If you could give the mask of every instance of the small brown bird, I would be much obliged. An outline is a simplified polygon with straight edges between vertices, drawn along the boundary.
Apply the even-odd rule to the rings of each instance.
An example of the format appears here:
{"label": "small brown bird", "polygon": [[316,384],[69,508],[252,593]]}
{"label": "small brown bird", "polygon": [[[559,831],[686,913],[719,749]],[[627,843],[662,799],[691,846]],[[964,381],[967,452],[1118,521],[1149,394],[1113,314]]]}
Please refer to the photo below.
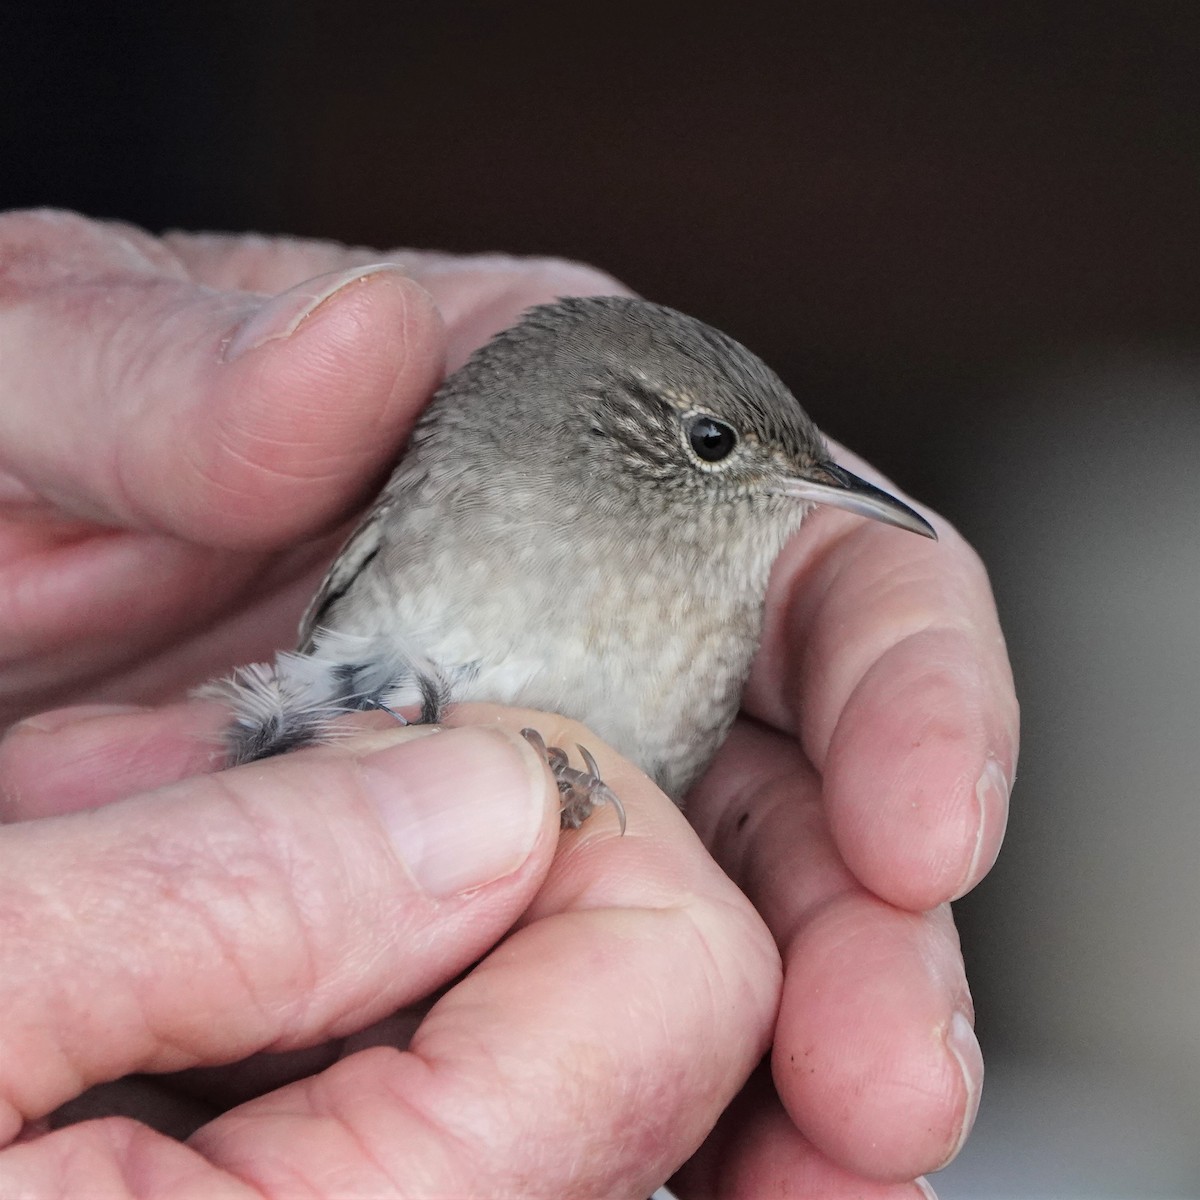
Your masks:
{"label": "small brown bird", "polygon": [[[713,757],[732,721],[759,640],[769,569],[813,503],[828,503],[934,538],[932,527],[909,507],[833,463],[818,430],[776,374],[735,340],[681,313],[635,298],[567,299],[532,309],[446,380],[415,427],[408,447],[378,499],[334,562],[301,624],[299,649],[267,664],[240,668],[222,688],[236,706],[229,737],[233,763],[250,761],[322,739],[346,712],[420,702],[422,721],[436,721],[447,702],[484,700],[557,712],[585,723],[680,800]],[[547,751],[564,795],[563,823],[576,826],[599,800],[613,801],[586,753],[582,772],[555,749]]]}

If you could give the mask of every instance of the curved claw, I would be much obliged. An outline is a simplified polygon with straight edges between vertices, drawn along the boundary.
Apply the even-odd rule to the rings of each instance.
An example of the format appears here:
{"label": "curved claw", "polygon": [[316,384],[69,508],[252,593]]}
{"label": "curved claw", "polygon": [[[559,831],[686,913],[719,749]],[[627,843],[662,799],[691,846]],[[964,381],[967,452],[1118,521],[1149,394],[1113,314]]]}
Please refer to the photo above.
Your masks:
{"label": "curved claw", "polygon": [[618,796],[605,784],[594,775],[590,777],[595,780],[594,785],[589,789],[590,797],[593,801],[609,804],[615,811],[619,822],[619,831],[622,836],[625,834],[627,822],[625,809]]}
{"label": "curved claw", "polygon": [[568,759],[566,754],[560,747],[548,747],[539,732],[535,729],[527,727],[520,730],[521,734],[538,752],[557,775],[568,767]]}
{"label": "curved claw", "polygon": [[588,770],[582,771],[570,767],[567,755],[560,747],[547,747],[539,732],[531,728],[521,729],[521,734],[539,752],[551,769],[559,789],[563,828],[578,828],[599,803],[611,805],[617,815],[621,834],[626,832],[626,814],[620,799],[602,780],[599,766],[594,757],[585,747],[576,745]]}
{"label": "curved claw", "polygon": [[412,723],[401,714],[380,700],[374,700],[370,706],[374,709],[386,713],[402,726],[407,726]]}
{"label": "curved claw", "polygon": [[621,835],[624,835],[626,828],[626,814],[622,803],[617,795],[603,782],[599,766],[594,757],[586,747],[577,743],[577,748],[586,765],[587,773],[594,782],[590,789],[591,798],[611,805],[617,814]]}
{"label": "curved claw", "polygon": [[587,773],[600,782],[602,778],[599,766],[593,756],[587,748],[582,745],[577,743],[577,749],[584,761],[587,769]]}

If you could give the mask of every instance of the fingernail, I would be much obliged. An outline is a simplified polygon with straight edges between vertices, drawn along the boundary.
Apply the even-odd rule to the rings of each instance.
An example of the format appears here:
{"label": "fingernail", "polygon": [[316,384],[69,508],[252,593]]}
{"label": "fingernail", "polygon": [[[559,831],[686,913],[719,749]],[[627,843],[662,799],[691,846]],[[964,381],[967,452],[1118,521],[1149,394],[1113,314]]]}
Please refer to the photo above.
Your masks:
{"label": "fingernail", "polygon": [[962,1012],[956,1012],[949,1023],[946,1038],[946,1044],[962,1075],[966,1098],[962,1123],[952,1149],[938,1169],[946,1166],[957,1156],[971,1131],[975,1122],[980,1101],[984,1069],[982,1055],[970,1021]]}
{"label": "fingernail", "polygon": [[912,1181],[918,1190],[919,1194],[926,1200],[938,1200],[936,1193],[926,1177],[922,1176]]}
{"label": "fingernail", "polygon": [[397,264],[379,263],[314,277],[267,301],[240,325],[226,345],[223,354],[224,361],[229,362],[271,341],[288,338],[319,307],[334,296],[355,285],[382,274],[406,275]]}
{"label": "fingernail", "polygon": [[418,884],[428,893],[441,899],[475,889],[514,872],[527,860],[543,825],[547,784],[545,769],[533,750],[520,737],[495,728],[462,727],[376,751],[359,764],[365,790],[375,806],[396,851]]}
{"label": "fingernail", "polygon": [[990,870],[1000,851],[1006,827],[1011,787],[997,760],[989,758],[975,786],[975,795],[978,814],[978,823],[973,851],[962,885],[952,898],[956,900],[973,888]]}

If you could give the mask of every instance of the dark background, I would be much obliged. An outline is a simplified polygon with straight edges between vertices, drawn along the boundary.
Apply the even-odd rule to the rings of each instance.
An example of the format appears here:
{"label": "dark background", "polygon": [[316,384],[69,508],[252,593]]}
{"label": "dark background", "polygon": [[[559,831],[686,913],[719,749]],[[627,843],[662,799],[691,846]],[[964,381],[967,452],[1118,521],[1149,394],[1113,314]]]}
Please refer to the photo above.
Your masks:
{"label": "dark background", "polygon": [[52,204],[150,226],[277,231],[374,244],[569,255],[603,266],[646,295],[691,312],[737,335],[779,369],[820,424],[962,527],[991,566],[1024,700],[1026,740],[1009,842],[993,877],[958,907],[991,1074],[977,1138],[939,1185],[943,1196],[1200,1195],[1199,822],[1192,749],[1200,691],[1195,465],[1200,446],[1200,12],[1194,4],[1059,3],[740,6],[429,3],[104,6],[10,0],[0,10],[0,208]]}

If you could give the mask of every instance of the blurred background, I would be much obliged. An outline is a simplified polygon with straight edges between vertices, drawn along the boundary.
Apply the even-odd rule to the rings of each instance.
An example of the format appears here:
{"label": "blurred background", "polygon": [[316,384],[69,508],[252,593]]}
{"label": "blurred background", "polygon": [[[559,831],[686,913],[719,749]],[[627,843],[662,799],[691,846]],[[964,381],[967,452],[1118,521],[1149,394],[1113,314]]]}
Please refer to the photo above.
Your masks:
{"label": "blurred background", "polygon": [[860,3],[741,6],[431,2],[83,6],[66,0],[6,0],[0,11],[0,207],[52,204],[144,224],[305,234],[371,244],[558,254],[598,263],[640,291],[724,327],[774,364],[820,424],[965,530],[991,568],[1024,705],[1024,744],[1007,846],[992,876],[958,907],[989,1075],[976,1133],[959,1160],[934,1181],[942,1198],[1200,1197],[1200,806],[1197,795],[1200,694],[1200,532],[1195,494],[1200,437],[1200,11],[1193,3]]}

